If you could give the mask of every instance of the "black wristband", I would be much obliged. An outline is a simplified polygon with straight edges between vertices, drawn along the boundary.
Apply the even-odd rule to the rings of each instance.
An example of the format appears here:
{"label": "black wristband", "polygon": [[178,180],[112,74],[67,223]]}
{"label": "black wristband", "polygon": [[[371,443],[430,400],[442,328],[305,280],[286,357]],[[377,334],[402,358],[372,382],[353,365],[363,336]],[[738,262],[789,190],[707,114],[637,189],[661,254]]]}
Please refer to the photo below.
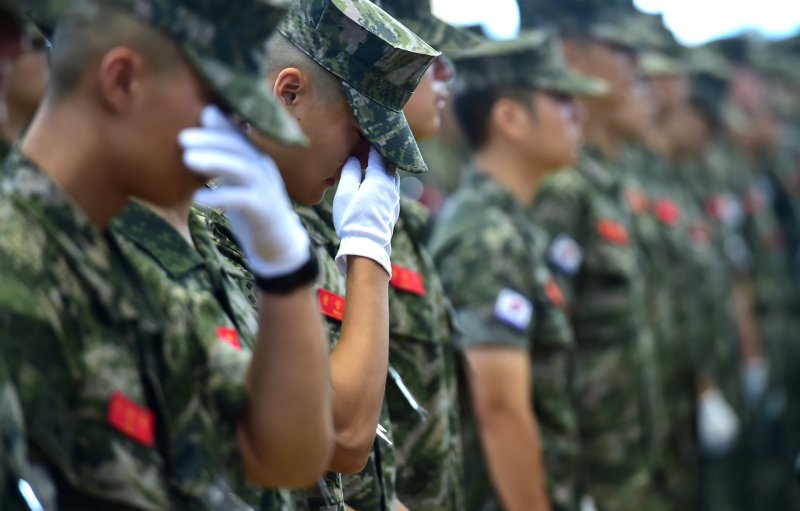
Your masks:
{"label": "black wristband", "polygon": [[318,275],[319,271],[319,267],[316,255],[312,248],[309,259],[303,266],[291,273],[277,277],[265,278],[254,275],[256,284],[262,292],[276,294],[286,294],[304,285],[314,282]]}

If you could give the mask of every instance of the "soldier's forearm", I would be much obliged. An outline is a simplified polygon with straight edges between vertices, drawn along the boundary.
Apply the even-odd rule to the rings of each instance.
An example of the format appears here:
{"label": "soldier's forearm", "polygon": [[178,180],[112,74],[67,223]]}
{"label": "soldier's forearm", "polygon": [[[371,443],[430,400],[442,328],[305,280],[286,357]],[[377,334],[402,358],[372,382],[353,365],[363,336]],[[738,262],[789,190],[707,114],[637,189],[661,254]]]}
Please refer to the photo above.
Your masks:
{"label": "soldier's forearm", "polygon": [[251,463],[255,462],[260,484],[266,478],[272,486],[294,487],[313,483],[326,468],[330,456],[333,435],[327,340],[311,287],[305,286],[286,295],[262,294],[259,316],[259,331],[247,382],[250,399],[242,430],[247,435],[252,452]]}
{"label": "soldier's forearm", "polygon": [[489,409],[484,408],[479,417],[481,437],[493,484],[507,510],[512,511],[534,510],[549,511],[550,507],[546,491],[545,475],[541,455],[541,445],[538,428],[532,410],[527,407],[520,409],[505,407],[493,407]]}
{"label": "soldier's forearm", "polygon": [[336,438],[331,470],[348,473],[360,471],[366,462],[373,443],[383,400],[388,367],[388,276],[383,268],[371,260],[358,257],[350,257],[348,264],[347,295],[340,339],[331,356],[331,375],[334,394],[333,399],[334,424]]}

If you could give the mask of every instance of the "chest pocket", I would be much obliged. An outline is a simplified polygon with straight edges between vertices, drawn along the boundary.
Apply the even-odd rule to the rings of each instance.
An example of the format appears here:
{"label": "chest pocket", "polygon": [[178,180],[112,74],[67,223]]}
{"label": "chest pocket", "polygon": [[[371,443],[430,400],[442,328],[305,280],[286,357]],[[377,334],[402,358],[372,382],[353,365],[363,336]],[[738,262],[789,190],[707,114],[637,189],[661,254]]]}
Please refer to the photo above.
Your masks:
{"label": "chest pocket", "polygon": [[591,214],[587,216],[587,223],[584,227],[585,231],[584,237],[587,241],[584,252],[584,264],[582,268],[582,280],[590,282],[598,280],[603,284],[629,279],[635,270],[636,259],[634,234],[631,230],[630,218],[625,214],[621,207],[614,207],[607,198],[599,198],[592,206]]}
{"label": "chest pocket", "polygon": [[[81,374],[73,400],[65,407],[58,406],[62,400],[53,400],[34,413],[36,420],[29,423],[31,436],[44,453],[61,471],[71,484],[105,500],[115,501],[134,509],[151,510],[170,507],[165,481],[163,459],[157,447],[154,411],[149,405],[137,364],[137,358],[132,349],[134,336],[141,338],[152,333],[144,330],[135,321],[124,321],[113,328],[85,329],[77,333],[82,338],[82,348],[79,362]],[[130,338],[120,340],[120,332],[127,332]],[[119,339],[115,343],[108,339]]]}
{"label": "chest pocket", "polygon": [[402,225],[396,231],[392,241],[393,249],[392,261],[393,265],[393,273],[389,291],[390,325],[390,334],[392,342],[403,342],[410,341],[422,343],[439,344],[448,336],[448,327],[452,332],[452,326],[450,322],[443,287],[434,273],[432,262],[425,252],[417,250],[407,230],[403,229]]}

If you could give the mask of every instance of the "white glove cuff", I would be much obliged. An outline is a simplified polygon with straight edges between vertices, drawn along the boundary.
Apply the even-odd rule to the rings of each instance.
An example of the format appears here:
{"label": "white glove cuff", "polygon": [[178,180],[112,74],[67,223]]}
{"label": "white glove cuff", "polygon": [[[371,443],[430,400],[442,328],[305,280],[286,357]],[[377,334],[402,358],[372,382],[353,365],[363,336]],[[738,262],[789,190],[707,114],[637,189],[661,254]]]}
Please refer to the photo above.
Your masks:
{"label": "white glove cuff", "polygon": [[249,257],[248,264],[252,273],[260,277],[269,279],[289,274],[295,272],[308,262],[311,253],[310,248],[310,242],[307,236],[303,230],[302,235],[296,236],[294,242],[288,245],[287,250],[275,261],[265,261],[260,259],[255,255]]}
{"label": "white glove cuff", "polygon": [[335,259],[337,265],[343,273],[347,273],[347,256],[359,256],[371,259],[380,264],[391,278],[392,272],[390,256],[391,250],[390,244],[388,248],[376,245],[378,244],[366,239],[353,237],[341,240],[338,252]]}

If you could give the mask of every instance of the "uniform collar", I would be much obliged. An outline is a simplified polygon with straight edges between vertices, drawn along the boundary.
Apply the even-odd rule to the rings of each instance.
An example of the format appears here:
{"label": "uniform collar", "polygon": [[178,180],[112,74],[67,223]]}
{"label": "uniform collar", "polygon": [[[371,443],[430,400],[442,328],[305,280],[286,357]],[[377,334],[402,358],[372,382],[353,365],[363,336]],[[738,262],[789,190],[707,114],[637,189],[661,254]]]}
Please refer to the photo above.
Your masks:
{"label": "uniform collar", "polygon": [[513,195],[512,193],[495,180],[474,166],[470,166],[466,171],[464,179],[465,185],[479,192],[489,203],[498,207],[504,211],[509,211],[523,210],[522,206]]}
{"label": "uniform collar", "polygon": [[158,215],[139,203],[131,201],[125,209],[113,222],[114,229],[126,237],[142,250],[168,274],[172,279],[179,280],[187,274],[203,265],[204,261],[200,252],[193,247],[168,223]]}

